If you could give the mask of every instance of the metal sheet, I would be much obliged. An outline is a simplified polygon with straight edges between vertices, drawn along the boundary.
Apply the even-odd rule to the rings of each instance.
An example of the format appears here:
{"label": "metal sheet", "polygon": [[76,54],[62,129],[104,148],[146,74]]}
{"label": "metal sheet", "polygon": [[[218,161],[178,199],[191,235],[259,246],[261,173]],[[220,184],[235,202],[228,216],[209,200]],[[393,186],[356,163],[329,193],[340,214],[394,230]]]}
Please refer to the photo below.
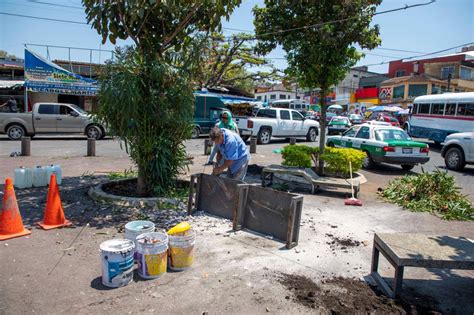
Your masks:
{"label": "metal sheet", "polygon": [[247,201],[244,210],[243,227],[265,234],[270,235],[282,241],[287,241],[288,233],[289,229],[299,228],[299,216],[295,215],[296,222],[291,227],[289,224],[291,208],[294,208],[293,197],[297,196],[287,193],[255,186],[250,186],[248,192]]}
{"label": "metal sheet", "polygon": [[233,220],[234,216],[234,212],[236,212],[239,205],[239,184],[245,184],[244,182],[210,175],[202,174],[201,173],[197,204],[196,211],[203,211],[222,217]]}

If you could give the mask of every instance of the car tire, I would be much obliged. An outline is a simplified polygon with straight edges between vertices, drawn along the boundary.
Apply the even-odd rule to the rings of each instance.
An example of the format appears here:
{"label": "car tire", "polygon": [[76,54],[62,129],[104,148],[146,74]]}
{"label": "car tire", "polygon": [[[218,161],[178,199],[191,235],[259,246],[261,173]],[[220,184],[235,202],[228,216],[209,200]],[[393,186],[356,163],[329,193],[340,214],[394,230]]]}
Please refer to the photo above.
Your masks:
{"label": "car tire", "polygon": [[200,128],[196,126],[194,126],[191,134],[191,138],[193,139],[197,139],[200,135]]}
{"label": "car tire", "polygon": [[326,145],[329,147],[335,147],[334,143],[332,142],[330,142]]}
{"label": "car tire", "polygon": [[308,142],[315,142],[317,139],[318,133],[316,129],[314,128],[310,128],[307,133],[306,138]]}
{"label": "car tire", "polygon": [[12,140],[19,140],[26,135],[26,131],[25,130],[22,126],[17,124],[13,124],[8,127],[6,131],[7,134],[9,139]]}
{"label": "car tire", "polygon": [[445,164],[448,169],[455,170],[461,170],[464,168],[465,164],[464,154],[463,154],[462,150],[456,147],[451,147],[446,151],[445,156]]}
{"label": "car tire", "polygon": [[270,128],[264,128],[266,127],[262,128],[261,128],[258,134],[257,139],[258,144],[269,144],[271,139],[271,136],[272,132]]}
{"label": "car tire", "polygon": [[366,169],[373,169],[375,167],[375,163],[371,157],[369,152],[365,151],[364,151],[366,154],[366,158],[364,158],[363,164],[363,168]]}
{"label": "car tire", "polygon": [[88,127],[87,126],[86,133],[87,138],[91,138],[97,140],[101,139],[102,135],[102,131],[101,131],[100,127],[93,125]]}
{"label": "car tire", "polygon": [[409,171],[413,169],[415,165],[411,164],[405,164],[401,165],[402,169],[406,171]]}

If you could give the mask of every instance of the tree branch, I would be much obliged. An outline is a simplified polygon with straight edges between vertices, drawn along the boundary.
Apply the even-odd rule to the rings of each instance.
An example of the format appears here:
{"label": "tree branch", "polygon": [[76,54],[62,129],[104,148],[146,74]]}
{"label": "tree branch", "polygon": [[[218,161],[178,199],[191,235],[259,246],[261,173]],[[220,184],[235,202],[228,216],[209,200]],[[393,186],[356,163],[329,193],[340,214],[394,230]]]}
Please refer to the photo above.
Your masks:
{"label": "tree branch", "polygon": [[177,35],[180,32],[186,27],[193,16],[199,8],[201,5],[200,3],[196,3],[193,8],[189,11],[185,18],[181,21],[170,36],[166,37],[162,46],[161,51],[162,52],[167,49],[169,45],[172,41]]}

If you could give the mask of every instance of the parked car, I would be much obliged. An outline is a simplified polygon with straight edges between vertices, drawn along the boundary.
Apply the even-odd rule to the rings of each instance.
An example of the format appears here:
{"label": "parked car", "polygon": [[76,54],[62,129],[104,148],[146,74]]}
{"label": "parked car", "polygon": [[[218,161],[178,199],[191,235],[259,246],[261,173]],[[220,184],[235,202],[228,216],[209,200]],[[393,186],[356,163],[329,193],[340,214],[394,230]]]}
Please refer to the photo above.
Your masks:
{"label": "parked car", "polygon": [[11,140],[18,140],[25,136],[33,136],[39,133],[51,134],[80,133],[85,134],[88,138],[101,139],[106,136],[106,130],[105,126],[94,122],[91,116],[77,105],[62,103],[34,103],[32,112],[22,113],[0,113],[0,133],[6,133]]}
{"label": "parked car", "polygon": [[382,116],[384,122],[386,122],[393,126],[398,127],[400,127],[400,125],[397,119],[393,117],[387,116]]}
{"label": "parked car", "polygon": [[429,161],[429,146],[425,143],[413,141],[403,129],[396,127],[386,125],[372,124],[361,124],[353,127],[341,135],[328,137],[327,141],[327,145],[333,147],[355,148],[366,152],[367,156],[363,164],[364,168],[370,169],[380,162],[399,165],[405,170],[411,170],[416,164],[423,164]]}
{"label": "parked car", "polygon": [[355,125],[356,124],[362,124],[364,121],[363,117],[361,115],[357,114],[351,114],[349,115],[349,119],[351,123],[351,124]]}
{"label": "parked car", "polygon": [[340,116],[336,116],[331,119],[331,120],[328,125],[328,133],[329,135],[335,133],[341,133],[345,131],[351,127],[352,126],[350,121],[348,117]]}
{"label": "parked car", "polygon": [[330,122],[332,118],[337,116],[337,114],[332,112],[326,112],[326,122],[328,123]]}
{"label": "parked car", "polygon": [[309,141],[316,141],[319,131],[319,123],[313,120],[304,118],[299,112],[295,110],[275,108],[267,108],[265,109],[261,109],[257,112],[256,117],[246,118],[240,118],[237,122],[239,130],[251,133],[252,136],[256,136],[259,144],[268,144],[270,141],[272,136],[285,138],[294,137],[305,137]]}
{"label": "parked car", "polygon": [[457,170],[462,170],[466,164],[474,164],[474,132],[466,132],[462,133],[455,133],[447,136],[444,143],[442,148],[441,155],[445,160],[445,164],[448,169]]}

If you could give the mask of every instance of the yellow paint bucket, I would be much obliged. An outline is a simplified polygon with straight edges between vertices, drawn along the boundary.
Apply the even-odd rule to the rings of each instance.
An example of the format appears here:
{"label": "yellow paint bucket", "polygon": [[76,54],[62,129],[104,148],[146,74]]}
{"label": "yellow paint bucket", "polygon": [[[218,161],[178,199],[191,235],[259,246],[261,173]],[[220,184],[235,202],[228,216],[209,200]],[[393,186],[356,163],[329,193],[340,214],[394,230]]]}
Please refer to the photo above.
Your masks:
{"label": "yellow paint bucket", "polygon": [[150,232],[139,235],[136,239],[137,245],[137,253],[136,251],[138,265],[138,269],[137,269],[139,276],[145,279],[153,279],[159,277],[166,272],[167,266],[168,237],[165,233],[155,232]]}
{"label": "yellow paint bucket", "polygon": [[169,256],[168,254],[169,263],[168,265],[171,270],[175,271],[179,271],[187,269],[191,267],[194,261],[194,250],[196,234],[194,230],[190,229],[191,230],[186,231],[185,235],[169,235]]}

